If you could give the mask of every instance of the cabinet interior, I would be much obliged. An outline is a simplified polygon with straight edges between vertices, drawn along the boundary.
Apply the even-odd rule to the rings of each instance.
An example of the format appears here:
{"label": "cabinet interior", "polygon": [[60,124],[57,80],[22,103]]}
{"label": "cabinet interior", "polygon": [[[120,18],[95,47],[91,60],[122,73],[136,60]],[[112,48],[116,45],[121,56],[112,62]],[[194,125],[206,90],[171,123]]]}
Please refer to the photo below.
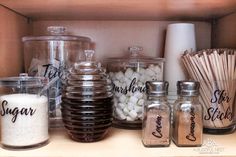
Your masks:
{"label": "cabinet interior", "polygon": [[[236,7],[236,1],[232,0],[218,1],[207,0],[203,2],[195,0],[191,1],[182,1],[178,2],[173,1],[167,2],[164,0],[152,1],[154,0],[136,2],[132,1],[123,2],[114,0],[109,3],[102,1],[97,1],[93,0],[80,2],[73,0],[69,3],[64,0],[57,1],[53,0],[43,4],[38,1],[23,0],[19,2],[11,0],[2,0],[0,8],[1,30],[0,43],[1,55],[1,67],[0,76],[12,76],[24,71],[23,66],[23,45],[21,38],[28,35],[43,35],[47,34],[46,30],[47,26],[58,25],[66,27],[69,34],[85,36],[90,37],[96,45],[96,58],[101,61],[108,57],[119,57],[125,55],[128,46],[137,45],[144,47],[144,54],[148,56],[159,57],[163,57],[165,41],[165,34],[167,25],[171,23],[182,22],[189,22],[195,24],[196,32],[197,50],[201,49],[221,47],[235,48],[236,36],[236,30],[234,29],[236,24],[236,13],[233,13]],[[8,61],[14,61],[13,64],[9,64]]]}

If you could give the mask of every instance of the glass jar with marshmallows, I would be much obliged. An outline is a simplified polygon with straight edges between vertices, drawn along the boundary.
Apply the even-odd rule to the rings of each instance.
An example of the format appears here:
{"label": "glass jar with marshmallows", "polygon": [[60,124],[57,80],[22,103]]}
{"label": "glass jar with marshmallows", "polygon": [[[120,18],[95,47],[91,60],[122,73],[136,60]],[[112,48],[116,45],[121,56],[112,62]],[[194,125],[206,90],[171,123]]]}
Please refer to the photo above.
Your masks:
{"label": "glass jar with marshmallows", "polygon": [[107,70],[109,74],[112,81],[114,97],[113,125],[116,127],[128,129],[141,129],[142,125],[143,106],[146,98],[146,93],[145,95],[146,90],[145,85],[146,81],[159,81],[163,80],[163,74],[164,58],[158,58],[143,56],[142,53],[143,47],[133,46],[135,47],[129,47],[129,56],[121,58],[109,58],[106,63],[107,63]]}

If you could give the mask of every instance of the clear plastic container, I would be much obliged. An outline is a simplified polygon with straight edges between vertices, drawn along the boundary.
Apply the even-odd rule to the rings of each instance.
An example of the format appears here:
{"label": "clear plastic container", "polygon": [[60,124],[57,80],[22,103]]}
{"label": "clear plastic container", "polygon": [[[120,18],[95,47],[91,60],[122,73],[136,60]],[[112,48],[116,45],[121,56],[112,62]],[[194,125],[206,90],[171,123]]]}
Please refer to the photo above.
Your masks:
{"label": "clear plastic container", "polygon": [[142,129],[142,114],[143,116],[142,109],[145,101],[146,95],[146,89],[145,85],[146,81],[163,81],[163,73],[164,59],[162,58],[147,57],[142,55],[142,47],[135,46],[129,48],[129,56],[121,58],[109,58],[106,63],[107,63],[107,69],[110,76],[112,80],[114,97],[115,102],[114,102],[113,123],[115,127],[130,129]]}
{"label": "clear plastic container", "polygon": [[72,65],[76,62],[84,59],[82,51],[89,48],[91,44],[91,39],[87,37],[67,35],[66,29],[64,27],[56,26],[52,26],[47,28],[50,35],[44,36],[31,36],[23,37],[24,47],[24,51],[25,71],[31,76],[41,76],[49,78],[51,80],[56,77],[59,77],[58,81],[55,82],[53,86],[51,86],[49,93],[49,100],[50,106],[49,111],[51,126],[54,127],[62,126],[61,119],[60,105],[61,101],[61,80],[64,79],[64,75],[63,71]]}
{"label": "clear plastic container", "polygon": [[48,99],[46,91],[42,91],[43,87],[48,83],[48,79],[44,77],[29,77],[26,75],[20,75],[20,77],[9,77],[0,79],[0,90],[1,94],[0,97],[1,129],[1,144],[4,148],[15,149],[19,149],[30,148],[34,147],[41,146],[47,143],[49,138],[48,129]]}

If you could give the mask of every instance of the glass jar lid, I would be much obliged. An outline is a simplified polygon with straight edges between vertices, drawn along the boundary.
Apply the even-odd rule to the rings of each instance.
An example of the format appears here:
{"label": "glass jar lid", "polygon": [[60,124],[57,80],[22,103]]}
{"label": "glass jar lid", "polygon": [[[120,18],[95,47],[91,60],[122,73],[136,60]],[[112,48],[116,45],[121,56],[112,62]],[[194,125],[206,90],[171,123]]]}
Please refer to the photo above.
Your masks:
{"label": "glass jar lid", "polygon": [[112,91],[112,87],[111,82],[108,78],[100,63],[93,61],[94,50],[85,50],[85,54],[86,60],[78,63],[75,63],[73,67],[69,69],[69,70],[67,74],[63,95],[64,100],[65,99],[73,99],[85,101],[97,100],[99,99],[110,98],[113,96]]}
{"label": "glass jar lid", "polygon": [[18,76],[20,77],[9,77],[1,78],[0,81],[0,86],[11,87],[43,87],[48,83],[48,79],[44,77],[29,77],[27,73],[22,73]]}
{"label": "glass jar lid", "polygon": [[108,57],[107,62],[112,63],[122,62],[137,63],[149,63],[164,62],[164,58],[160,58],[150,57],[142,55],[143,48],[139,46],[133,46],[128,48],[128,52],[129,52],[128,56],[129,57],[125,56],[121,58],[115,58],[117,57],[109,58]]}
{"label": "glass jar lid", "polygon": [[31,41],[47,41],[54,40],[59,41],[57,40],[62,41],[78,41],[87,42],[91,42],[91,39],[87,37],[81,36],[66,35],[66,28],[61,26],[50,26],[47,28],[47,32],[48,31],[50,35],[44,36],[27,36],[22,38],[23,43],[24,42]]}

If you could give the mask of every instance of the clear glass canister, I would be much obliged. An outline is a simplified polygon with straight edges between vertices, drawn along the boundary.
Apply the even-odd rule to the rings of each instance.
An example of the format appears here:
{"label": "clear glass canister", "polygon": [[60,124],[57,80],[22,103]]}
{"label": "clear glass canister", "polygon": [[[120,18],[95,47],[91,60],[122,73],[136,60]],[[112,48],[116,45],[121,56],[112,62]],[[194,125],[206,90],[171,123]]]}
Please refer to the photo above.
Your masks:
{"label": "clear glass canister", "polygon": [[17,149],[30,148],[39,146],[43,145],[47,143],[49,138],[48,131],[48,102],[47,91],[43,90],[48,81],[48,79],[44,77],[29,77],[26,75],[22,75],[19,77],[9,77],[0,79],[0,98],[1,130],[1,145],[5,148]]}
{"label": "clear glass canister", "polygon": [[109,58],[107,61],[107,70],[112,80],[114,97],[114,103],[113,122],[114,126],[122,128],[133,129],[142,129],[142,124],[143,107],[146,97],[146,89],[145,85],[146,81],[163,80],[163,74],[164,58],[159,58],[147,57],[140,54],[142,51],[142,47],[135,46],[129,48],[129,56],[121,58]]}
{"label": "clear glass canister", "polygon": [[69,69],[68,75],[67,75],[63,90],[61,109],[64,125],[70,137],[74,140],[81,142],[93,142],[98,141],[104,138],[107,134],[109,129],[112,124],[113,100],[113,96],[111,82],[106,74],[104,69],[96,62],[91,60],[94,53],[94,50],[85,50],[86,57],[86,61],[75,63],[73,67]]}
{"label": "clear glass canister", "polygon": [[51,87],[49,93],[49,100],[50,106],[49,111],[51,126],[54,127],[61,125],[61,114],[60,110],[61,96],[61,81],[64,77],[63,70],[66,69],[72,65],[77,61],[84,59],[83,50],[88,49],[91,44],[91,39],[87,37],[67,35],[65,27],[56,26],[52,26],[47,28],[50,35],[44,36],[29,36],[23,37],[24,47],[24,53],[25,71],[31,76],[41,76],[49,78],[51,80],[56,77],[60,77]]}

